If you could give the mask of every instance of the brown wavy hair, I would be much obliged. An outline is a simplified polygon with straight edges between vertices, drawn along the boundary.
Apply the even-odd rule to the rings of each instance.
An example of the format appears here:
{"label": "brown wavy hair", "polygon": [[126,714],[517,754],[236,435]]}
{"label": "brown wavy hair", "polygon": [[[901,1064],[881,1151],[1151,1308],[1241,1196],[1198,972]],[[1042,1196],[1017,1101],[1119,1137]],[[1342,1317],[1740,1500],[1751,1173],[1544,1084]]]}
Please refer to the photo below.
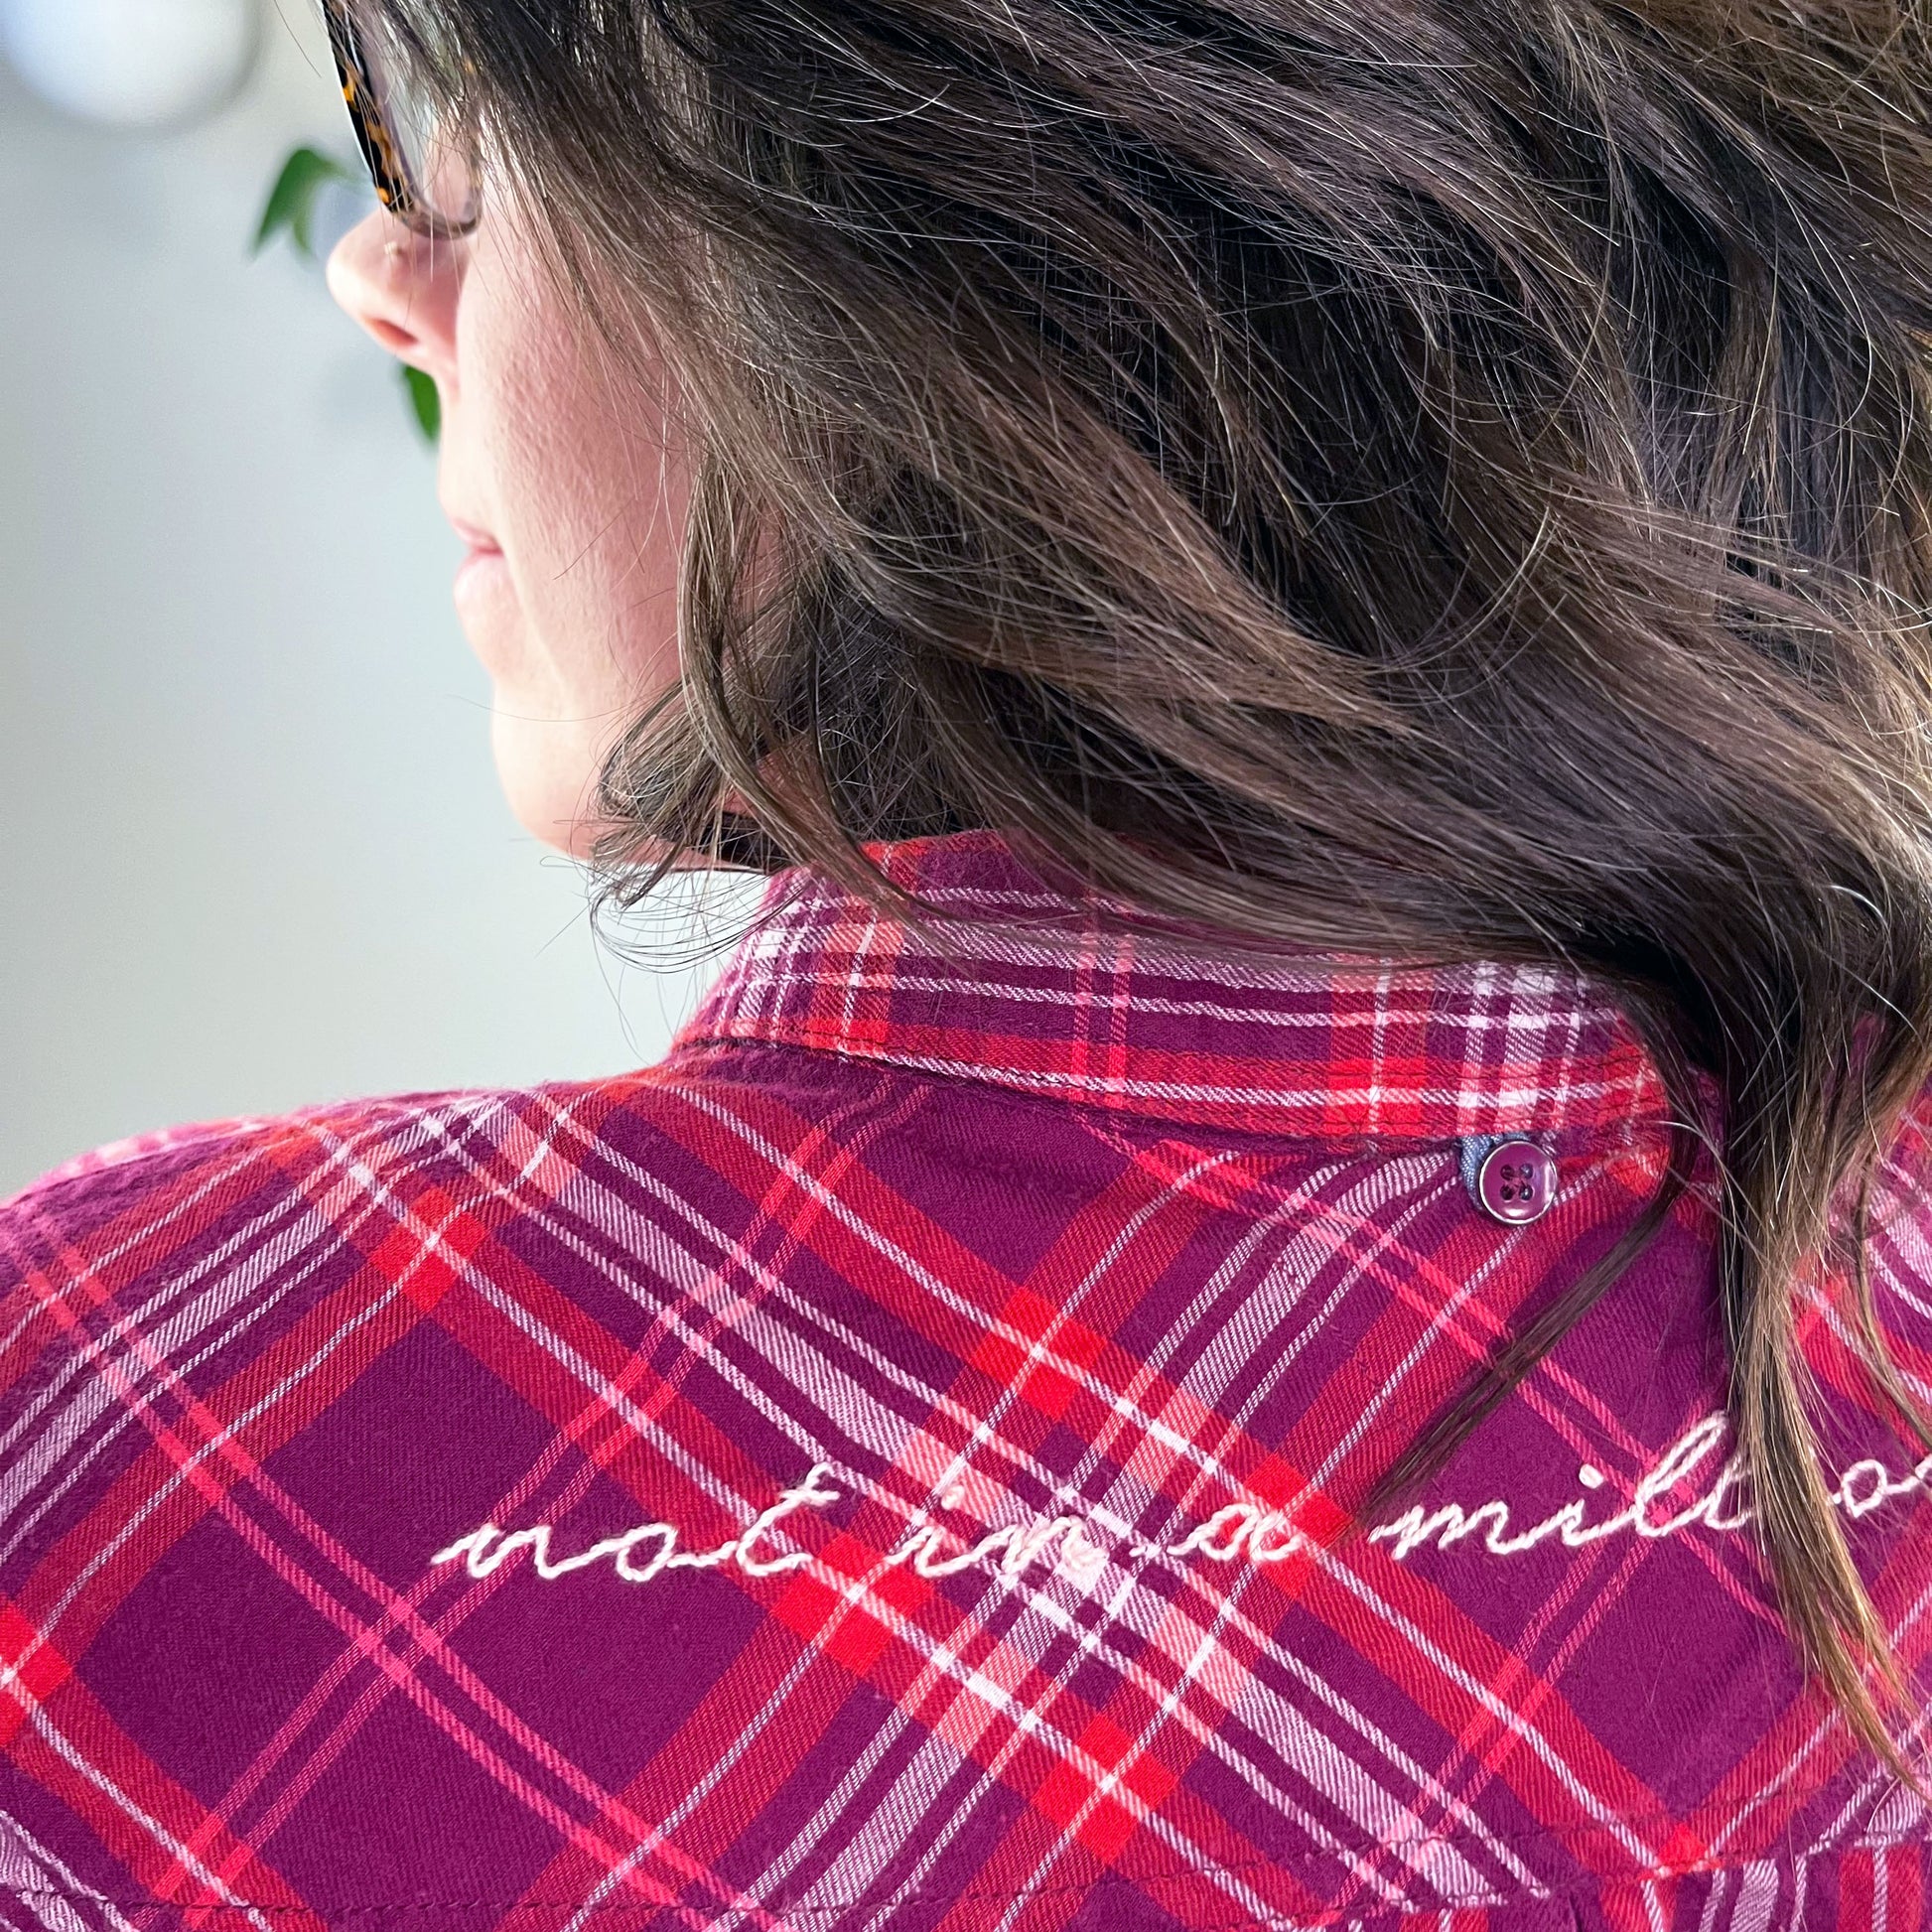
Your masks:
{"label": "brown wavy hair", "polygon": [[1669,1177],[1617,1251],[1507,1346],[1390,1478],[1431,1467],[1604,1288],[1685,1187],[1698,1139],[1715,1165],[1731,1412],[1777,1592],[1805,1662],[1894,1768],[1908,1769],[1885,1720],[1900,1678],[1828,1497],[1794,1341],[1794,1311],[1839,1243],[1843,1294],[1902,1438],[1932,1442],[1877,1333],[1861,1233],[1873,1167],[1932,1071],[1932,27],[1907,0],[383,0],[441,85],[480,107],[507,189],[541,211],[580,293],[618,336],[647,316],[702,426],[682,594],[683,682],[617,750],[602,787],[620,897],[646,890],[677,853],[812,863],[882,896],[862,842],[993,824],[1112,894],[1255,940],[1400,955],[1564,961],[1615,989],[1655,1049],[1683,1119]]}

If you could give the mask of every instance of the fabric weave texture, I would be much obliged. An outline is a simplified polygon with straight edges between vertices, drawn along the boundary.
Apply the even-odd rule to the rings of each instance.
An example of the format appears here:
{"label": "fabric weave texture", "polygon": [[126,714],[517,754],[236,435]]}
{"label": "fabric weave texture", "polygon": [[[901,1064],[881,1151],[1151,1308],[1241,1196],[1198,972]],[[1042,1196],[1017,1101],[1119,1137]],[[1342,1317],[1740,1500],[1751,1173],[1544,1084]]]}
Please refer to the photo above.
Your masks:
{"label": "fabric weave texture", "polygon": [[[773,880],[762,916],[661,1064],[600,1081],[391,1098],[156,1135],[85,1155],[0,1208],[0,1923],[23,1932],[177,1928],[745,1928],[759,1932],[1726,1932],[1929,1926],[1926,1812],[1802,1679],[1769,1592],[1726,1430],[1710,1202],[1694,1188],[1638,1264],[1418,1494],[1363,1517],[1370,1486],[1503,1336],[1616,1240],[1663,1174],[1670,1107],[1649,1056],[1610,1001],[1562,972],[1492,965],[1417,969],[1242,952],[1052,888],[995,836],[972,834],[878,849],[888,875],[945,916],[885,915],[807,871]],[[1932,1590],[1932,1469],[1872,1396],[1831,1277],[1808,1289],[1801,1340],[1819,1387],[1827,1482],[1923,1706]],[[1912,1387],[1932,1395],[1926,1122],[1915,1115],[1883,1166],[1869,1254],[1881,1322]],[[1472,1140],[1531,1137],[1557,1158],[1557,1204],[1520,1228],[1479,1212],[1462,1177]]]}

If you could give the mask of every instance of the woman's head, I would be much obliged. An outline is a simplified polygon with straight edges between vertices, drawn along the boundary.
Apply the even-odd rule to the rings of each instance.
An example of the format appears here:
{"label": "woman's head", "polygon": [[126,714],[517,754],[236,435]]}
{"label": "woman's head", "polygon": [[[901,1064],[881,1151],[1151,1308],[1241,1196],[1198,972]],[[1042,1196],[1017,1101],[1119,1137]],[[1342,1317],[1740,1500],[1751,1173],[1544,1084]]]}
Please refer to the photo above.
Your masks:
{"label": "woman's head", "polygon": [[676,586],[686,490],[684,448],[666,372],[655,361],[621,363],[562,292],[546,261],[547,244],[513,197],[493,197],[465,236],[415,232],[380,212],[347,234],[330,259],[331,284],[342,304],[389,349],[435,378],[442,401],[438,495],[469,551],[454,588],[462,622],[492,682],[492,744],[512,809],[538,838],[573,851],[594,838],[596,772],[622,728],[676,681]]}
{"label": "woman's head", "polygon": [[[1706,1075],[1723,1123],[1724,1283],[1736,1418],[1785,1602],[1806,1652],[1861,1721],[1879,1638],[1818,1479],[1793,1357],[1794,1302],[1843,1198],[1932,1068],[1932,666],[1922,616],[1932,601],[1932,58],[1921,13],[1897,0],[383,0],[385,14],[476,110],[503,199],[555,254],[560,353],[646,384],[660,351],[689,427],[676,681],[659,653],[601,774],[600,856],[635,880],[692,848],[815,860],[866,887],[865,840],[991,823],[1135,899],[1270,939],[1392,952],[1565,959],[1610,982],[1644,1023],[1689,1112]],[[586,467],[597,521],[642,513],[621,463]],[[592,604],[596,646],[633,664],[616,604]]]}

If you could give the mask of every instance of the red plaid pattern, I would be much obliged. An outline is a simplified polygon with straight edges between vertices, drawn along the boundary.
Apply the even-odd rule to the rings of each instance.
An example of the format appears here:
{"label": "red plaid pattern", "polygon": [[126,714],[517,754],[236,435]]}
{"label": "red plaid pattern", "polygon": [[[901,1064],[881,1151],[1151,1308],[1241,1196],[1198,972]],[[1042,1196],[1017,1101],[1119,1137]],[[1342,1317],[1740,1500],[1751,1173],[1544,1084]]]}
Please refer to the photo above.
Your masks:
{"label": "red plaid pattern", "polygon": [[[884,849],[890,874],[956,917],[910,926],[793,874],[664,1063],[610,1081],[382,1100],[129,1142],[74,1163],[0,1209],[0,1920],[13,1927],[746,1927],[767,1932],[1103,1932],[1355,1926],[1374,1932],[1925,1927],[1927,1815],[1800,1682],[1768,1596],[1725,1440],[1709,1215],[1688,1201],[1651,1252],[1408,1509],[1344,1535],[1369,1485],[1500,1334],[1612,1241],[1658,1178],[1666,1115],[1656,1072],[1613,1008],[1554,972],[1271,959],[1097,916],[978,835]],[[1803,1337],[1826,1399],[1833,1493],[1909,1669],[1927,1670],[1929,1464],[1886,1432],[1825,1284]],[[1923,1123],[1889,1161],[1872,1256],[1883,1317],[1915,1387],[1932,1365]],[[1557,1205],[1513,1229],[1478,1212],[1463,1175],[1493,1136],[1533,1136],[1557,1158]]]}

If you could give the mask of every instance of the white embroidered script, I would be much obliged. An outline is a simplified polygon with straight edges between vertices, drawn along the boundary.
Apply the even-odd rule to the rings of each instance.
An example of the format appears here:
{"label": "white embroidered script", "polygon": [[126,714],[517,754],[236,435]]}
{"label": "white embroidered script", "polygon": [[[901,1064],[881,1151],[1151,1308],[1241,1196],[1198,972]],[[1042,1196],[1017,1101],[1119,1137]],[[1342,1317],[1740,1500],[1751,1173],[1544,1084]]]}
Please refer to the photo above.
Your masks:
{"label": "white embroidered script", "polygon": [[[1745,1472],[1736,1453],[1712,1467],[1727,1432],[1725,1418],[1713,1414],[1689,1428],[1636,1483],[1629,1502],[1621,1509],[1590,1523],[1588,1495],[1579,1495],[1521,1531],[1513,1531],[1509,1504],[1498,1497],[1468,1508],[1454,1503],[1412,1507],[1394,1521],[1370,1529],[1370,1541],[1388,1541],[1391,1555],[1400,1561],[1429,1543],[1444,1550],[1474,1536],[1491,1556],[1515,1556],[1554,1538],[1573,1550],[1624,1534],[1655,1540],[1680,1534],[1696,1526],[1720,1533],[1738,1532],[1755,1514],[1741,1492]],[[1925,1457],[1906,1475],[1898,1476],[1873,1457],[1857,1461],[1843,1472],[1827,1500],[1856,1519],[1884,1504],[1925,1489],[1932,1474],[1932,1456]],[[1585,1491],[1600,1491],[1608,1481],[1602,1470],[1584,1462],[1576,1479]],[[1688,1489],[1700,1492],[1671,1508],[1669,1498]]]}
{"label": "white embroidered script", "polygon": [[[1655,1540],[1701,1529],[1732,1534],[1752,1520],[1738,1455],[1716,1461],[1727,1432],[1725,1417],[1713,1414],[1692,1425],[1635,1483],[1627,1504],[1591,1522],[1592,1499],[1610,1483],[1603,1471],[1586,1462],[1577,1471],[1580,1494],[1519,1530],[1507,1499],[1415,1506],[1367,1533],[1398,1562],[1429,1546],[1444,1552],[1467,1541],[1493,1557],[1518,1557],[1552,1540],[1574,1550],[1624,1535]],[[1217,1563],[1267,1566],[1317,1553],[1317,1543],[1292,1521],[1292,1511],[1236,1500],[1171,1544],[1096,1538],[1090,1519],[1072,1514],[1037,1516],[963,1539],[929,1520],[914,1522],[883,1563],[935,1581],[986,1565],[1009,1584],[1037,1567],[1091,1589],[1116,1551],[1138,1558],[1198,1556]],[[738,1535],[714,1546],[686,1549],[679,1527],[665,1520],[641,1523],[566,1556],[554,1555],[550,1523],[507,1532],[488,1521],[433,1555],[433,1566],[462,1562],[472,1578],[484,1579],[521,1551],[540,1580],[551,1582],[605,1563],[625,1583],[646,1584],[673,1570],[707,1570],[729,1565],[748,1577],[766,1578],[805,1568],[813,1559],[807,1548],[779,1549],[778,1540],[788,1520],[838,1503],[846,1492],[832,1485],[832,1465],[818,1461]],[[1855,1519],[1932,1485],[1932,1454],[1901,1476],[1873,1457],[1855,1462],[1841,1474],[1829,1500]],[[955,1487],[939,1500],[957,1510],[965,1492]]]}

